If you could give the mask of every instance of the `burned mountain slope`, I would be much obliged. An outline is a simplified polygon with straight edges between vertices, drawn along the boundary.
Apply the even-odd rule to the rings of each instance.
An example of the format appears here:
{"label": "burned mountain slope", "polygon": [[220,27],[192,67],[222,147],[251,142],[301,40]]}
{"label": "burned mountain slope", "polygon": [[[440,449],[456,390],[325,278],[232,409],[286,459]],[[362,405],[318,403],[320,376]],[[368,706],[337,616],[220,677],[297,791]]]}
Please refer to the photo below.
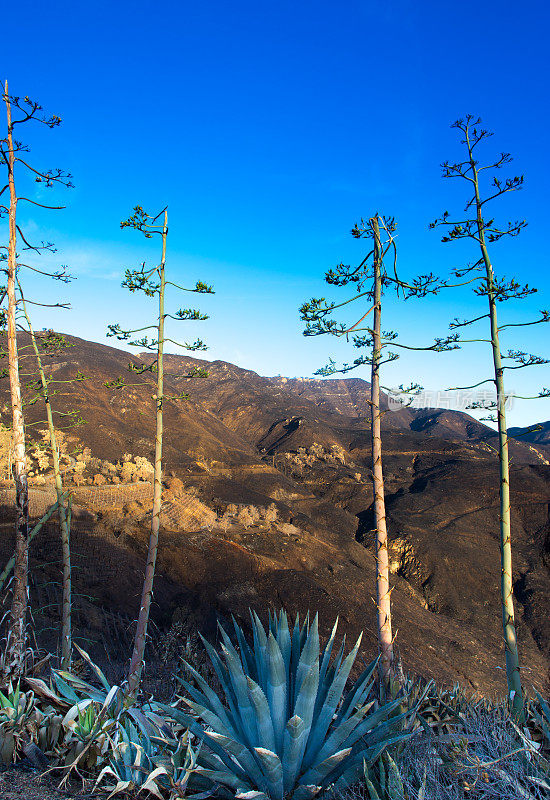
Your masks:
{"label": "burned mountain slope", "polygon": [[[161,627],[189,612],[210,631],[215,614],[246,616],[249,607],[284,606],[292,610],[319,609],[326,627],[338,612],[350,634],[365,628],[365,654],[376,652],[373,606],[375,572],[373,555],[369,427],[361,413],[338,413],[334,393],[331,407],[319,405],[314,395],[299,395],[279,379],[264,378],[225,362],[207,363],[209,378],[188,378],[197,359],[167,356],[166,393],[174,398],[185,391],[190,399],[172,399],[166,402],[165,483],[155,620]],[[486,443],[465,437],[427,435],[402,418],[398,425],[387,425],[384,436],[386,485],[395,588],[392,594],[399,646],[407,669],[446,682],[457,680],[491,693],[504,691],[498,593],[499,567],[497,535],[496,460]],[[118,391],[104,385],[125,372],[132,355],[70,336],[71,349],[51,363],[56,375],[67,380],[80,369],[90,380],[63,388],[53,401],[61,411],[79,407],[88,424],[73,430],[74,442],[91,450],[96,469],[109,475],[104,462],[116,465],[128,454],[151,460],[153,452],[152,380],[140,376],[126,379],[141,385]],[[74,580],[80,594],[93,598],[94,609],[131,616],[131,608],[138,609],[141,576],[148,536],[148,501],[125,501],[124,490],[112,494],[112,509],[93,501],[98,476],[83,473],[90,486],[86,502],[75,513],[75,535],[80,562]],[[538,687],[543,685],[548,671],[548,538],[547,523],[550,475],[538,458],[521,445],[513,472],[515,579],[522,658]],[[56,552],[54,528],[33,551],[39,561]],[[362,382],[349,390],[339,384],[337,397],[360,397]],[[3,557],[9,552],[9,517],[5,509]],[[99,577],[101,561],[113,564],[106,583]],[[38,403],[28,409],[29,420],[40,420]],[[2,419],[8,421],[7,394],[2,399]]]}

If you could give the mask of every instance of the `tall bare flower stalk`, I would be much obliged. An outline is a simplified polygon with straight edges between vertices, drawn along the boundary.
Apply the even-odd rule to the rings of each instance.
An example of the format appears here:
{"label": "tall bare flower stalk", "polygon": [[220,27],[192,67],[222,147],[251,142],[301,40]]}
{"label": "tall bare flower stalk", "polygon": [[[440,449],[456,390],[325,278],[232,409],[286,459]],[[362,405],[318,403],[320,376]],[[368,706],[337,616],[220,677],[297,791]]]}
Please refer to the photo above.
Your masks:
{"label": "tall bare flower stalk", "polygon": [[28,580],[28,544],[29,522],[27,462],[25,444],[25,429],[23,416],[17,345],[16,318],[17,228],[16,216],[18,199],[15,184],[15,156],[11,101],[6,80],[4,96],[7,115],[7,151],[2,153],[8,169],[9,203],[9,225],[7,293],[8,304],[7,315],[7,334],[8,362],[12,416],[12,470],[15,487],[15,563],[8,650],[8,662],[10,671],[19,676],[24,668],[26,652],[26,631]]}
{"label": "tall bare flower stalk", "polygon": [[58,116],[45,117],[39,104],[29,99],[10,95],[6,80],[3,97],[6,109],[7,134],[0,142],[0,164],[6,168],[7,178],[5,185],[0,190],[0,199],[7,190],[9,194],[9,203],[0,202],[0,217],[8,216],[8,245],[0,247],[0,259],[6,263],[7,285],[5,291],[9,305],[5,314],[9,381],[12,416],[12,471],[15,487],[15,555],[12,603],[11,607],[7,654],[7,669],[16,677],[24,671],[26,656],[26,632],[28,597],[28,559],[29,515],[27,462],[25,448],[25,428],[22,399],[17,338],[17,287],[19,269],[25,267],[41,274],[61,280],[68,279],[64,268],[52,273],[21,262],[16,248],[37,253],[54,250],[51,243],[31,244],[17,220],[18,203],[29,203],[40,208],[57,209],[61,206],[48,206],[30,197],[18,195],[16,188],[16,166],[35,182],[49,188],[58,184],[68,187],[72,186],[69,174],[58,169],[43,171],[36,169],[22,156],[28,152],[28,147],[14,137],[15,126],[35,121],[49,128],[57,127],[62,121]]}
{"label": "tall bare flower stalk", "polygon": [[128,687],[131,695],[135,695],[138,689],[144,658],[158,547],[160,524],[162,485],[162,466],[164,373],[163,368],[164,334],[165,314],[164,310],[165,296],[165,276],[166,246],[168,230],[168,220],[167,209],[165,209],[162,230],[162,255],[158,270],[159,279],[158,296],[157,357],[157,381],[155,401],[156,413],[153,504],[148,552],[139,613],[135,635],[134,645],[128,675]]}
{"label": "tall bare flower stalk", "polygon": [[376,589],[377,623],[379,646],[381,683],[387,690],[390,686],[394,671],[394,660],[391,612],[389,558],[382,457],[380,390],[380,363],[382,359],[381,325],[382,303],[382,255],[383,251],[378,218],[374,217],[370,220],[373,236],[373,318],[371,380],[371,426],[374,520],[376,531]]}
{"label": "tall bare flower stalk", "polygon": [[[486,206],[503,195],[521,189],[523,182],[523,175],[502,179],[497,172],[512,161],[510,154],[502,153],[492,162],[481,166],[477,158],[477,149],[480,143],[493,134],[481,127],[481,119],[468,115],[452,124],[461,134],[461,142],[465,150],[465,160],[455,163],[445,162],[442,166],[444,178],[462,178],[468,188],[464,212],[459,219],[450,219],[447,211],[431,227],[443,226],[447,229],[442,242],[470,239],[475,245],[480,256],[474,263],[454,271],[455,277],[473,285],[475,294],[487,298],[487,312],[467,320],[455,319],[450,326],[454,331],[488,319],[490,340],[477,338],[465,341],[490,343],[493,371],[492,377],[459,389],[474,389],[486,383],[493,383],[495,387],[495,400],[475,402],[469,407],[493,409],[497,412],[484,418],[497,423],[498,432],[499,490],[500,500],[499,533],[501,564],[501,610],[509,700],[512,712],[520,720],[523,715],[523,694],[519,660],[515,619],[511,536],[510,471],[506,414],[507,396],[503,372],[548,363],[547,359],[518,350],[509,350],[503,355],[501,348],[501,332],[508,328],[550,322],[550,312],[542,310],[538,319],[524,323],[498,325],[497,304],[508,300],[525,298],[537,291],[527,285],[521,286],[517,280],[496,277],[487,244],[495,243],[504,238],[517,236],[526,225],[526,221],[514,221],[500,228],[491,213],[486,214]],[[550,389],[543,389],[537,396],[522,398],[550,397]],[[483,193],[482,178],[486,188]]]}
{"label": "tall bare flower stalk", "polygon": [[52,407],[49,394],[49,384],[43,366],[41,354],[23,295],[20,291],[21,304],[36,361],[41,389],[40,394],[45,406],[53,468],[61,537],[63,578],[62,579],[62,609],[61,632],[61,665],[64,670],[70,670],[72,647],[72,602],[71,569],[70,528],[67,500],[64,491],[59,456],[59,451],[54,423]]}
{"label": "tall bare flower stalk", "polygon": [[[156,390],[154,396],[156,414],[153,504],[147,560],[132,654],[128,672],[128,694],[135,698],[139,689],[144,662],[149,619],[159,542],[162,484],[163,413],[165,401],[176,398],[165,397],[164,388],[164,372],[163,359],[165,342],[170,342],[191,351],[207,349],[202,340],[181,344],[165,337],[165,320],[169,317],[175,320],[204,320],[209,318],[195,309],[180,309],[174,315],[165,313],[165,295],[167,285],[180,290],[201,293],[213,293],[213,288],[199,281],[193,289],[187,289],[166,279],[165,271],[168,228],[168,213],[166,208],[156,216],[148,215],[141,206],[137,206],[132,217],[121,223],[121,227],[129,227],[139,230],[149,239],[156,234],[161,236],[162,245],[161,258],[158,266],[148,269],[144,265],[138,270],[126,270],[125,279],[122,284],[132,292],[139,291],[150,297],[158,296],[158,317],[155,324],[131,330],[123,330],[118,323],[109,326],[108,336],[113,336],[134,346],[153,351],[156,356],[154,362],[131,367],[133,371],[141,375],[156,370]],[[147,337],[129,341],[133,335],[151,329],[155,329],[156,339],[149,341]],[[121,389],[127,386],[123,378],[119,378],[105,384],[111,388]]]}
{"label": "tall bare flower stalk", "polygon": [[[433,274],[418,276],[411,284],[398,279],[396,268],[395,224],[393,219],[375,215],[367,220],[355,225],[351,232],[355,239],[368,239],[372,248],[356,268],[341,264],[326,273],[325,282],[337,286],[356,285],[356,294],[340,303],[328,302],[323,298],[314,298],[300,308],[301,319],[307,323],[304,334],[308,336],[327,334],[352,340],[354,348],[368,348],[368,353],[338,368],[333,360],[315,373],[324,376],[347,372],[363,365],[369,365],[371,369],[370,401],[373,507],[375,534],[377,628],[380,658],[379,666],[380,690],[383,699],[394,694],[400,681],[400,674],[394,653],[391,608],[391,593],[384,485],[381,422],[386,410],[381,409],[381,366],[400,357],[395,352],[387,351],[388,346],[416,350],[448,350],[454,348],[455,336],[437,340],[430,347],[413,347],[397,341],[397,333],[381,331],[383,289],[390,286],[406,297],[420,297],[438,292],[442,285]],[[367,311],[353,324],[336,322],[331,316],[333,312],[361,299],[367,302]],[[400,386],[399,394],[413,396],[422,387],[415,383],[407,387]],[[384,261],[388,254],[393,255],[391,269],[386,268]],[[367,319],[372,314],[372,328]]]}

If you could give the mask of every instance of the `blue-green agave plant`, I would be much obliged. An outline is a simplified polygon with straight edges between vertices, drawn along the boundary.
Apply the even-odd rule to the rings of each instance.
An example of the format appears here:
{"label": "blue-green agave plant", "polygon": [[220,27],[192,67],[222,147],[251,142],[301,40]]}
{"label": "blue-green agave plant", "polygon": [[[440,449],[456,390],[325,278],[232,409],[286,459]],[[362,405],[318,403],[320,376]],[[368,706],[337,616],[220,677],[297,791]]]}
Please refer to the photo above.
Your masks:
{"label": "blue-green agave plant", "polygon": [[329,786],[343,787],[363,776],[364,764],[373,764],[388,744],[405,738],[399,699],[376,709],[374,701],[367,701],[373,682],[377,661],[373,661],[347,691],[346,685],[360,646],[361,635],[349,654],[345,657],[345,638],[336,656],[332,658],[337,621],[324,650],[320,650],[317,615],[310,626],[308,616],[302,626],[297,618],[291,631],[286,612],[270,616],[267,633],[256,614],[252,614],[253,646],[249,645],[240,627],[233,619],[237,644],[233,644],[227,632],[221,629],[223,659],[212,645],[203,640],[225,695],[225,703],[190,664],[186,666],[196,685],[182,679],[186,694],[184,700],[193,713],[189,714],[177,708],[162,707],[178,722],[185,725],[205,743],[194,772],[213,781],[222,794],[247,800],[308,800]]}

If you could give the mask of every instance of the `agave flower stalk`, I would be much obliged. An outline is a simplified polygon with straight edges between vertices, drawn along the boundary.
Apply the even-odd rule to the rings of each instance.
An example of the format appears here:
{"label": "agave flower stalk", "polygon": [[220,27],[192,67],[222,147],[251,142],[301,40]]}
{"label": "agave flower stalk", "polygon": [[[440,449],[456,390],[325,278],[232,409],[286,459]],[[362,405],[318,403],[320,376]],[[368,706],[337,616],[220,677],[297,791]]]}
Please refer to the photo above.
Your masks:
{"label": "agave flower stalk", "polygon": [[[194,289],[188,289],[166,279],[166,258],[168,227],[168,213],[166,208],[155,216],[149,214],[140,206],[135,206],[133,216],[121,223],[121,228],[130,227],[141,231],[146,238],[151,238],[156,234],[162,237],[162,253],[159,265],[151,268],[142,265],[141,269],[127,270],[122,285],[132,292],[139,291],[150,297],[158,297],[158,316],[155,324],[124,331],[118,323],[109,325],[108,336],[113,336],[132,345],[156,353],[153,363],[136,365],[132,363],[129,369],[141,376],[156,369],[157,374],[156,389],[153,395],[156,413],[153,504],[147,560],[132,654],[128,674],[128,688],[130,696],[135,697],[138,692],[143,668],[152,595],[159,541],[162,483],[163,412],[165,402],[188,396],[169,397],[164,394],[164,382],[163,361],[165,343],[169,342],[190,351],[207,349],[206,345],[199,339],[192,343],[180,343],[165,336],[165,322],[168,317],[174,320],[205,320],[209,317],[192,308],[180,309],[174,314],[165,313],[165,295],[167,285],[183,291],[202,293],[213,293],[213,288],[198,280]],[[154,329],[157,338],[151,341],[146,337],[129,341],[133,334]],[[107,387],[119,390],[128,386],[122,377],[104,383]],[[204,370],[195,370],[193,375],[205,376]],[[157,222],[162,217],[162,223]]]}
{"label": "agave flower stalk", "polygon": [[54,478],[61,536],[63,573],[62,584],[62,614],[61,637],[61,665],[64,670],[70,669],[72,646],[72,614],[71,563],[69,512],[64,492],[59,457],[59,453],[48,386],[40,352],[22,292],[20,291],[22,309],[26,320],[35,356],[42,390],[41,395],[45,406],[54,474]]}
{"label": "agave flower stalk", "polygon": [[28,555],[29,521],[27,463],[25,449],[25,426],[22,403],[16,319],[18,302],[16,287],[20,270],[25,267],[41,275],[64,281],[70,280],[64,267],[51,272],[22,262],[17,253],[18,239],[22,242],[21,249],[38,253],[46,251],[55,252],[51,242],[37,244],[30,241],[17,219],[17,211],[20,203],[30,203],[35,207],[58,210],[63,206],[52,206],[18,194],[16,190],[16,168],[47,188],[59,185],[72,188],[71,175],[60,169],[40,170],[28,163],[26,154],[29,149],[23,142],[14,138],[14,126],[37,122],[51,129],[62,123],[58,116],[44,116],[40,105],[27,96],[23,98],[9,94],[6,80],[3,95],[7,116],[7,135],[0,139],[0,165],[8,171],[5,186],[0,181],[0,196],[8,189],[9,205],[0,200],[0,219],[8,215],[8,245],[0,247],[0,261],[8,263],[3,269],[7,274],[7,287],[2,294],[1,301],[7,294],[8,308],[0,314],[7,326],[7,348],[12,416],[12,469],[15,486],[15,556],[13,590],[8,637],[7,669],[14,675],[20,675],[24,670],[27,652],[26,633],[28,598]]}
{"label": "agave flower stalk", "polygon": [[17,344],[16,319],[17,228],[16,215],[18,199],[15,184],[15,155],[11,101],[6,80],[4,96],[7,113],[7,158],[10,201],[9,210],[8,272],[7,291],[8,300],[7,321],[7,335],[9,375],[12,415],[12,442],[13,474],[16,492],[15,549],[14,582],[9,637],[9,667],[16,676],[22,673],[25,664],[28,579],[28,535],[29,519],[27,463],[25,445],[25,429],[23,416]]}
{"label": "agave flower stalk", "polygon": [[382,458],[380,391],[380,363],[383,357],[381,340],[382,280],[381,261],[383,249],[380,236],[378,217],[370,219],[373,233],[373,321],[372,344],[371,385],[371,401],[370,405],[372,432],[372,459],[374,506],[374,517],[376,532],[376,573],[377,627],[379,640],[381,689],[384,694],[391,694],[391,684],[394,673],[394,662],[389,573],[389,559]]}
{"label": "agave flower stalk", "polygon": [[[450,325],[451,329],[462,329],[489,320],[489,338],[477,336],[465,342],[482,342],[490,346],[492,361],[492,376],[471,385],[452,388],[463,390],[471,390],[491,382],[495,388],[495,400],[473,402],[470,408],[493,409],[497,412],[484,418],[497,424],[498,432],[499,486],[500,506],[499,522],[501,613],[509,702],[514,715],[519,721],[524,718],[524,699],[520,670],[515,619],[511,533],[510,470],[507,435],[505,372],[549,363],[550,359],[518,350],[509,350],[503,354],[501,347],[501,334],[506,328],[531,326],[550,322],[550,310],[541,310],[539,319],[503,324],[498,322],[497,303],[525,298],[537,291],[527,284],[522,286],[515,278],[507,279],[495,274],[488,245],[520,234],[527,224],[525,220],[510,222],[504,225],[496,221],[488,205],[503,195],[520,190],[523,185],[523,176],[499,177],[499,170],[509,165],[512,159],[509,153],[502,153],[491,163],[481,164],[478,157],[479,147],[493,133],[481,127],[481,119],[468,115],[451,125],[461,133],[461,144],[465,147],[464,160],[457,163],[444,162],[442,166],[443,178],[461,178],[468,188],[465,206],[458,219],[451,219],[448,211],[432,223],[431,228],[442,226],[447,230],[441,240],[446,243],[464,239],[471,240],[478,253],[476,262],[454,269],[454,276],[461,280],[459,285],[472,284],[475,294],[487,300],[486,312],[464,320],[456,318]],[[550,397],[550,388],[543,388],[537,396],[516,396],[526,400]],[[481,182],[489,183],[488,188],[484,189]]]}
{"label": "agave flower stalk", "polygon": [[[381,699],[394,695],[402,681],[401,669],[394,656],[391,611],[391,595],[388,544],[384,488],[381,422],[385,410],[381,410],[381,371],[384,364],[396,360],[399,356],[393,349],[436,351],[454,349],[454,337],[438,338],[430,346],[418,347],[405,344],[394,331],[381,331],[382,301],[384,290],[391,286],[399,296],[419,298],[438,293],[444,284],[432,273],[415,277],[410,283],[401,280],[397,273],[396,225],[394,219],[376,214],[355,224],[350,233],[356,239],[369,241],[371,249],[356,267],[341,263],[326,272],[325,280],[328,284],[340,287],[355,284],[355,294],[340,302],[328,301],[324,298],[314,298],[300,306],[301,319],[307,323],[303,333],[307,336],[329,335],[350,338],[355,348],[367,348],[369,352],[338,368],[332,359],[314,373],[325,377],[338,373],[344,374],[363,365],[370,365],[371,371],[370,405],[374,527],[376,535],[376,585],[377,627],[380,657],[379,670]],[[332,317],[333,313],[359,300],[366,304],[359,319],[352,324],[347,321],[340,322]],[[413,397],[421,388],[417,382],[406,387],[400,386],[398,394]],[[388,268],[385,263],[386,256],[393,256],[393,268]]]}
{"label": "agave flower stalk", "polygon": [[155,402],[156,406],[156,420],[153,503],[151,526],[146,567],[133,651],[128,674],[129,694],[135,694],[138,689],[143,666],[146,641],[159,539],[162,484],[163,403],[163,364],[165,315],[164,308],[166,282],[165,278],[166,246],[168,230],[168,220],[167,209],[165,209],[162,231],[162,255],[158,271],[160,280],[158,294],[159,306],[157,348],[157,382]]}

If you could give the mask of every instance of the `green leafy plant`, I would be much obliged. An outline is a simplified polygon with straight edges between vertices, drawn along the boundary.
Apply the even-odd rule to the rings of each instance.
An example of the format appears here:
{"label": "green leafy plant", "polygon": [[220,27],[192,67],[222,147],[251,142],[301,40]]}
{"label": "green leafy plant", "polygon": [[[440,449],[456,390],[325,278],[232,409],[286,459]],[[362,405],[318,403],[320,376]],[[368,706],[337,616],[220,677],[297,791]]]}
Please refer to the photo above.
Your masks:
{"label": "green leafy plant", "polygon": [[99,685],[95,685],[70,672],[62,670],[53,670],[50,685],[41,679],[31,678],[26,679],[40,698],[48,704],[45,719],[41,722],[37,741],[42,752],[53,761],[67,769],[66,778],[73,769],[82,768],[94,771],[112,758],[123,738],[123,730],[135,737],[141,736],[143,740],[153,741],[157,737],[163,738],[168,728],[153,712],[144,712],[121,686],[111,685],[102,671],[82,648],[75,646]]}
{"label": "green leafy plant", "polygon": [[[370,769],[365,761],[364,766],[364,775],[365,787],[368,793],[368,800],[406,800],[407,797],[399,768],[390,754],[386,752],[381,757]],[[425,788],[426,782],[424,777],[423,782],[419,789],[418,796],[419,800],[424,800],[425,796]]]}
{"label": "green leafy plant", "polygon": [[33,692],[23,693],[20,689],[19,681],[14,688],[13,684],[9,684],[6,693],[0,692],[0,763],[8,764],[14,761],[24,736],[29,726],[36,722],[36,712]]}
{"label": "green leafy plant", "polygon": [[61,764],[68,769],[68,775],[73,769],[80,768],[92,770],[101,765],[109,755],[112,747],[116,744],[119,725],[118,719],[110,714],[110,707],[111,698],[101,704],[90,699],[82,701],[70,708],[61,722],[58,741],[54,748],[54,755],[57,755]]}
{"label": "green leafy plant", "polygon": [[361,643],[361,635],[349,654],[345,657],[345,639],[335,657],[331,660],[337,627],[337,621],[325,647],[321,652],[317,616],[310,625],[308,616],[301,626],[298,616],[291,631],[286,613],[282,610],[279,615],[271,615],[267,632],[256,614],[252,614],[253,646],[249,645],[240,626],[234,621],[238,650],[233,644],[227,632],[221,628],[223,658],[203,639],[225,697],[225,704],[191,665],[185,665],[196,685],[181,679],[187,695],[184,699],[192,714],[167,706],[159,706],[176,721],[185,725],[204,742],[195,772],[218,784],[226,795],[257,800],[282,800],[283,796],[297,800],[310,799],[329,786],[347,786],[362,774],[364,760],[368,766],[377,760],[388,744],[404,739],[403,723],[408,714],[399,713],[400,699],[379,707],[374,700],[368,700],[378,660],[373,661],[346,692],[346,685]]}

